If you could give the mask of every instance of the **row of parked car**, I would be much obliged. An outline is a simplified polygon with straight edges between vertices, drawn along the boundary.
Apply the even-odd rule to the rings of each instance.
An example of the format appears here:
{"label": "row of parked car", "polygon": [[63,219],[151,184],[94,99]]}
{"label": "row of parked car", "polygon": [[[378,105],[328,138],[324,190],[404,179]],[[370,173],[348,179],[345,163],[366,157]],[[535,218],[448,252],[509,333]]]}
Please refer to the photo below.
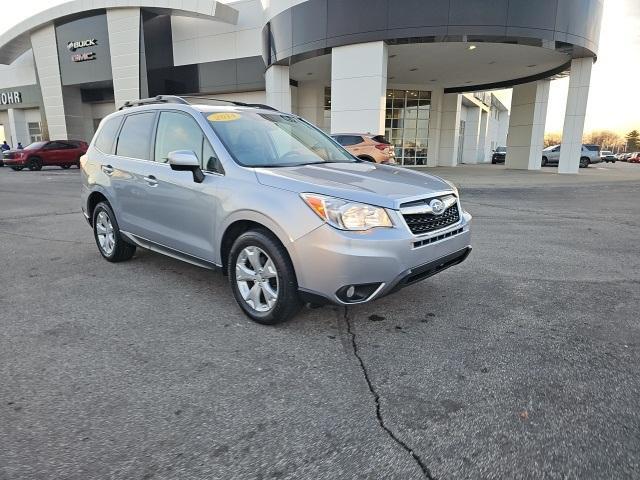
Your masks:
{"label": "row of parked car", "polygon": [[[640,163],[640,152],[617,154],[617,155],[610,151],[602,150],[600,146],[592,144],[583,144],[581,150],[580,167],[585,168],[592,164],[597,164],[602,162],[611,163],[618,161],[626,161],[632,163]],[[561,145],[554,145],[546,148],[542,151],[541,162],[542,166],[558,165],[560,157]],[[492,155],[492,164],[504,163],[506,158],[507,147],[502,146],[495,149]]]}
{"label": "row of parked car", "polygon": [[64,169],[68,169],[73,166],[80,167],[80,159],[87,151],[88,145],[85,141],[67,140],[55,140],[53,141],[47,141],[35,142],[22,149],[7,150],[3,152],[0,162],[0,166],[7,166],[16,171],[27,169],[35,171],[41,170],[44,166],[58,166]]}

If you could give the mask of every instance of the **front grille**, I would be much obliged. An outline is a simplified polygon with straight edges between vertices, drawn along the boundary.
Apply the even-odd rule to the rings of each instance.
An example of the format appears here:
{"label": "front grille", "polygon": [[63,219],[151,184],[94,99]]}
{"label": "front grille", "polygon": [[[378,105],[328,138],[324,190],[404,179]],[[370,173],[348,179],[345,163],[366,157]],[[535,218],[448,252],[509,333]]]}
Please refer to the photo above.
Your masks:
{"label": "front grille", "polygon": [[459,222],[460,217],[457,203],[450,207],[440,215],[428,214],[403,214],[403,216],[412,233],[416,235],[424,234],[442,229],[455,224]]}

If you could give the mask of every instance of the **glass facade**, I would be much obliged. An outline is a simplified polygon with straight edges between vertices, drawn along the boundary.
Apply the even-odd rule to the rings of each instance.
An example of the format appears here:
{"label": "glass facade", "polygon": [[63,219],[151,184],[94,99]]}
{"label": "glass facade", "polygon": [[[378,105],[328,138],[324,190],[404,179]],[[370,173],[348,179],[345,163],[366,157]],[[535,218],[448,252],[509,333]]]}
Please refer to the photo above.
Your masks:
{"label": "glass facade", "polygon": [[41,126],[39,122],[28,122],[27,126],[28,126],[29,137],[31,143],[35,142],[42,141],[43,137],[42,138]]}
{"label": "glass facade", "polygon": [[408,166],[418,166],[427,164],[431,92],[427,91],[407,90],[388,90],[386,99],[385,136],[394,147],[398,164]]}

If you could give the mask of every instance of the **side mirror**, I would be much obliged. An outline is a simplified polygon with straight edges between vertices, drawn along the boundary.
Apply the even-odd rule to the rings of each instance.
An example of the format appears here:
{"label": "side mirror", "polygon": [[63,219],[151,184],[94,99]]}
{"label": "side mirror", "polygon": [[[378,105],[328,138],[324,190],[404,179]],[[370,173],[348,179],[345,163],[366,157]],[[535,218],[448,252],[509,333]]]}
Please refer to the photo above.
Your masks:
{"label": "side mirror", "polygon": [[172,170],[177,171],[188,171],[192,172],[194,182],[201,183],[204,181],[205,177],[200,167],[200,162],[196,155],[191,151],[183,150],[173,151],[168,154],[168,162]]}

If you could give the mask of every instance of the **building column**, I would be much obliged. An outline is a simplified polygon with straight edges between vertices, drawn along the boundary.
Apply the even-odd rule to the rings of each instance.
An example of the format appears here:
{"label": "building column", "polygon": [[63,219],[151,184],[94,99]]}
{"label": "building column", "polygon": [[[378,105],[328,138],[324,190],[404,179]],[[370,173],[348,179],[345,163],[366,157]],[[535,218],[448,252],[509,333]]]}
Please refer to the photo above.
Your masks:
{"label": "building column", "polygon": [[562,146],[560,154],[558,173],[578,173],[581,154],[582,141],[590,84],[593,59],[589,57],[572,60],[566,111],[562,139]]}
{"label": "building column", "polygon": [[292,109],[291,89],[290,80],[290,74],[288,66],[273,65],[267,69],[265,75],[266,97],[266,101],[269,106],[286,113],[291,113]]}
{"label": "building column", "polygon": [[383,42],[366,43],[332,48],[331,119],[331,133],[343,133],[350,132],[380,135],[385,133],[385,118],[387,79],[388,51],[387,45]]}
{"label": "building column", "polygon": [[544,146],[544,136],[550,85],[550,80],[541,80],[531,83],[515,86],[513,90],[511,110],[507,140],[507,151],[505,163],[506,167],[512,169],[521,169],[536,170],[541,168],[541,157]]}
{"label": "building column", "polygon": [[63,100],[61,76],[58,59],[57,43],[54,24],[51,24],[36,31],[31,34],[31,42],[36,68],[41,90],[44,111],[50,139],[63,140],[68,139],[65,111]]}
{"label": "building column", "polygon": [[107,10],[107,21],[108,27],[115,102],[116,108],[120,108],[125,102],[140,99],[140,21],[140,8],[118,8]]}
{"label": "building column", "polygon": [[298,103],[297,114],[309,121],[318,127],[323,129],[324,123],[324,101],[325,89],[324,84],[316,82],[300,82],[298,88]]}
{"label": "building column", "polygon": [[9,142],[12,148],[16,148],[19,142],[24,146],[26,146],[30,143],[29,138],[29,134],[23,110],[10,108],[7,112],[10,130],[10,137]]}
{"label": "building column", "polygon": [[467,107],[467,115],[465,123],[465,130],[462,163],[469,164],[474,164],[478,163],[478,152],[480,140],[481,116],[483,110],[479,107],[476,106],[472,107]]}
{"label": "building column", "polygon": [[460,121],[462,96],[456,93],[443,95],[442,104],[438,166],[456,166],[458,163],[458,143],[460,131]]}
{"label": "building column", "polygon": [[489,114],[491,113],[484,110],[481,110],[480,128],[477,155],[477,159],[478,163],[486,163],[488,158],[487,151],[487,144],[490,144],[490,140],[488,138],[489,132],[488,128],[489,120]]}
{"label": "building column", "polygon": [[427,166],[434,167],[438,165],[438,160],[440,143],[442,120],[442,114],[444,90],[441,88],[433,88],[431,91],[431,104],[429,120],[429,134],[428,143]]}

